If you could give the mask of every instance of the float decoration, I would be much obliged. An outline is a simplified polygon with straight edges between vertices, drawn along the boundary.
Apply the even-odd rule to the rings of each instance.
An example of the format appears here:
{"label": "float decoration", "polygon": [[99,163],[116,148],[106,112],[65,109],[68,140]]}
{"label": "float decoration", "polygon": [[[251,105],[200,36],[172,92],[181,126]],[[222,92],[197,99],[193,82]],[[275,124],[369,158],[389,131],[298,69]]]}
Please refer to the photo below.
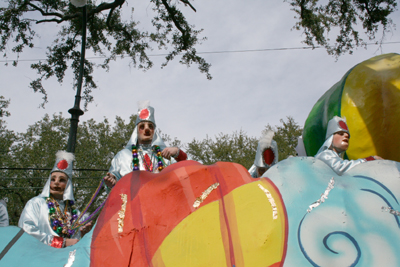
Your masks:
{"label": "float decoration", "polygon": [[308,156],[314,156],[325,140],[326,127],[329,120],[334,116],[345,117],[351,134],[350,147],[345,154],[350,159],[364,158],[373,155],[378,155],[386,159],[400,161],[400,142],[398,138],[400,134],[400,125],[397,120],[400,116],[400,54],[391,53],[377,56],[360,63],[348,71],[341,80],[329,89],[317,102],[312,109],[305,123],[303,134],[304,145]]}

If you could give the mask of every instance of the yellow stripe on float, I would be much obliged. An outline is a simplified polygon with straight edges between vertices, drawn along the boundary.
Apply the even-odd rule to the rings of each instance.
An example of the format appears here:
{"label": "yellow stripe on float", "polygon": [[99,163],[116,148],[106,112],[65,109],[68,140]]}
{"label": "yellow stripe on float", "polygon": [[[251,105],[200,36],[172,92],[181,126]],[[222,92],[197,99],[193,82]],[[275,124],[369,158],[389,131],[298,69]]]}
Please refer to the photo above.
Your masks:
{"label": "yellow stripe on float", "polygon": [[373,155],[378,155],[388,159],[400,161],[400,143],[397,138],[400,134],[400,124],[398,121],[400,117],[400,55],[394,54],[387,54],[372,58],[357,65],[348,76],[342,93],[341,116],[346,117],[351,136],[350,140],[350,144],[347,154],[350,159],[355,159],[367,157]]}
{"label": "yellow stripe on float", "polygon": [[[193,267],[216,266],[228,266],[233,252],[233,260],[236,266],[269,266],[282,261],[285,245],[285,217],[280,196],[268,182],[262,180],[250,183],[237,188],[223,198],[223,202],[219,200],[200,207],[181,222],[165,239],[153,257],[152,263],[156,266],[174,267],[178,266]],[[278,213],[277,219],[273,218],[274,211],[271,202],[271,198]],[[270,192],[270,200],[264,191],[260,189],[259,184]],[[230,244],[234,247],[229,248]]]}
{"label": "yellow stripe on float", "polygon": [[214,266],[227,266],[225,258],[225,253],[220,228],[219,203],[216,201],[201,207],[187,217],[179,224],[171,232],[165,239],[159,248],[152,261],[155,267],[161,255],[164,266],[169,267],[183,266],[187,267],[191,266],[195,267]]}
{"label": "yellow stripe on float", "polygon": [[275,203],[280,202],[280,198],[275,196],[274,188],[270,187],[269,184],[260,182],[253,182],[237,189],[232,192],[235,203],[238,233],[240,238],[240,243],[243,254],[244,266],[269,266],[277,262],[282,261],[282,257],[284,244],[284,229],[281,227],[285,225],[282,221],[286,218],[279,213],[283,211],[278,209],[278,219],[273,219],[273,208],[270,201],[264,191],[259,188],[259,183],[270,192]]}

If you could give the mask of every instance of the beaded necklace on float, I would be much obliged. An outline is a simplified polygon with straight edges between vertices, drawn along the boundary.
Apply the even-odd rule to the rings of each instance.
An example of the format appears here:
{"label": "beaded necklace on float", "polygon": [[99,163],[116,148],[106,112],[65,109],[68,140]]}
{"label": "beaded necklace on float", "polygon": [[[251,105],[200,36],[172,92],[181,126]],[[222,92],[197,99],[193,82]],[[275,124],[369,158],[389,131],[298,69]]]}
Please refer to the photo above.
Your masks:
{"label": "beaded necklace on float", "polygon": [[108,197],[101,203],[97,209],[93,212],[85,219],[81,221],[81,219],[86,212],[87,212],[89,208],[93,203],[96,198],[103,187],[104,181],[104,179],[102,179],[94,194],[92,196],[89,202],[79,216],[72,225],[70,229],[75,230],[82,226],[83,226],[93,220],[98,213],[102,210]]}
{"label": "beaded necklace on float", "polygon": [[[63,203],[65,203],[64,212],[61,212],[60,205],[51,195],[45,199],[49,209],[49,222],[51,227],[59,236],[65,238],[71,238],[80,227],[84,226],[96,218],[96,215],[98,215],[104,206],[107,198],[100,204],[98,208],[84,219],[82,219],[96,198],[103,187],[104,183],[104,179],[101,179],[100,183],[95,192],[86,206],[83,212],[78,216],[78,212],[75,205],[73,200],[67,200]],[[57,168],[63,170],[67,169],[69,163],[64,159],[57,163]]]}
{"label": "beaded necklace on float", "polygon": [[65,205],[64,212],[61,211],[59,203],[52,197],[50,195],[46,200],[49,210],[49,221],[52,228],[60,237],[69,238],[74,235],[75,231],[72,227],[78,217],[76,207],[73,200],[66,200]]}
{"label": "beaded necklace on float", "polygon": [[[153,167],[151,166],[145,161],[142,149],[138,149],[136,145],[132,145],[132,163],[133,171],[135,171],[139,170],[139,154],[141,158],[146,171],[153,172]],[[152,148],[152,154],[150,159],[152,163],[153,161],[154,153],[157,160],[157,168],[160,173],[165,167],[166,165],[163,158],[161,155],[161,150],[159,146],[155,145]]]}

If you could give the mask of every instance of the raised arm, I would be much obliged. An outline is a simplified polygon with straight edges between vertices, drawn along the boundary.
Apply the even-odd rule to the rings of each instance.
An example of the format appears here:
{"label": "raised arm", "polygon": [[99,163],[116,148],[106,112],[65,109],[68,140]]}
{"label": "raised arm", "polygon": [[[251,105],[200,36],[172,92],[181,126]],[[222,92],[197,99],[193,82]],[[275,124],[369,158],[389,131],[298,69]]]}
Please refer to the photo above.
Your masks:
{"label": "raised arm", "polygon": [[327,149],[316,156],[316,158],[321,160],[324,162],[334,170],[338,175],[342,175],[342,174],[355,166],[359,164],[367,161],[367,159],[349,160],[345,160],[339,157],[336,153],[331,150]]}
{"label": "raised arm", "polygon": [[183,151],[177,147],[166,147],[161,153],[161,154],[164,158],[169,159],[172,157],[177,161],[177,162],[182,161],[187,159],[187,154]]}

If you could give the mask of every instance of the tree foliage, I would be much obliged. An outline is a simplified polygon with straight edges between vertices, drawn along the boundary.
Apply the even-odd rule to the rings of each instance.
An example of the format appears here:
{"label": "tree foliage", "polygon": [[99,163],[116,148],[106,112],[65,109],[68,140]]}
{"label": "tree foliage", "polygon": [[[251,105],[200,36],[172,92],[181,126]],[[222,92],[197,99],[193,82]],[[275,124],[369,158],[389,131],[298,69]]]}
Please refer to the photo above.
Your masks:
{"label": "tree foliage", "polygon": [[[285,0],[292,6],[292,10],[296,12],[298,21],[294,27],[295,29],[304,31],[305,37],[304,43],[313,47],[320,45],[326,48],[328,53],[337,57],[347,52],[351,54],[355,47],[366,46],[366,42],[361,37],[358,25],[362,25],[362,29],[367,36],[369,40],[375,40],[376,35],[380,30],[382,33],[381,41],[383,41],[386,33],[391,30],[394,25],[390,17],[391,14],[396,11],[398,4],[396,0],[330,0],[326,1],[318,0]],[[328,35],[333,32],[336,38],[332,43]]]}
{"label": "tree foliage", "polygon": [[[259,139],[255,137],[249,137],[243,130],[229,134],[225,134],[221,133],[213,139],[207,136],[204,140],[195,140],[185,145],[186,152],[190,155],[192,159],[207,165],[213,164],[218,161],[223,161],[239,163],[248,169],[253,165],[257,149]],[[279,161],[285,159],[290,156],[296,156],[295,148],[297,145],[297,139],[302,133],[302,129],[295,121],[292,117],[287,117],[287,121],[280,119],[281,125],[272,126],[269,124],[264,127],[268,130],[271,130],[275,132],[274,139],[277,143],[279,152]]]}
{"label": "tree foliage", "polygon": [[[0,198],[9,197],[8,207],[10,219],[10,224],[16,225],[25,203],[31,198],[40,194],[54,164],[56,151],[66,149],[69,132],[69,119],[64,118],[61,113],[52,116],[46,115],[43,119],[28,127],[26,132],[17,134],[15,142],[11,145],[7,163],[1,163],[8,169],[2,169],[0,180]],[[78,131],[77,149],[75,154],[74,173],[73,182],[75,190],[74,194],[80,209],[87,204],[109,167],[113,156],[125,145],[131,134],[135,125],[136,116],[132,116],[127,124],[118,116],[113,127],[106,118],[98,123],[93,120],[83,122]],[[104,193],[92,207],[91,211],[99,205],[104,199]]]}
{"label": "tree foliage", "polygon": [[0,167],[7,165],[9,155],[11,146],[15,140],[15,135],[13,131],[8,130],[6,126],[6,122],[2,119],[11,115],[7,109],[10,102],[9,100],[5,100],[3,96],[0,96]]}
{"label": "tree foliage", "polygon": [[[74,88],[78,79],[80,62],[83,24],[82,19],[84,10],[86,10],[87,18],[87,35],[86,49],[91,51],[96,55],[102,56],[106,59],[100,66],[108,70],[110,61],[120,57],[130,57],[133,66],[146,70],[153,66],[153,62],[149,59],[148,52],[155,47],[169,50],[162,67],[166,65],[177,56],[181,55],[180,62],[189,66],[194,63],[198,65],[199,70],[211,79],[209,72],[210,64],[196,54],[195,46],[202,41],[198,36],[202,30],[196,30],[185,18],[178,6],[183,3],[185,8],[189,7],[195,10],[188,0],[178,0],[174,3],[166,0],[148,0],[154,12],[154,17],[151,21],[153,28],[147,31],[141,30],[138,26],[139,22],[133,18],[125,22],[121,11],[129,8],[128,4],[134,4],[134,1],[124,0],[117,0],[97,4],[95,0],[89,0],[85,8],[78,8],[71,4],[69,0],[6,0],[0,9],[0,50],[6,58],[8,45],[12,45],[11,52],[19,54],[23,52],[25,48],[33,48],[35,39],[39,36],[35,30],[35,24],[52,23],[63,25],[54,41],[47,49],[47,61],[37,63],[30,66],[38,72],[39,77],[30,83],[30,87],[35,91],[43,94],[43,106],[47,101],[47,93],[42,84],[43,79],[54,77],[61,83],[69,66],[73,71],[75,79]],[[91,91],[97,87],[92,75],[95,64],[86,58],[84,66],[83,81],[85,108],[92,100]],[[132,18],[137,12],[132,8]],[[13,61],[13,65],[17,66],[17,61]],[[148,12],[139,10],[138,12]]]}
{"label": "tree foliage", "polygon": [[230,134],[225,134],[221,133],[215,137],[215,140],[207,136],[204,140],[200,141],[195,139],[187,145],[187,152],[193,160],[195,160],[207,165],[213,164],[218,161],[234,162],[243,165],[246,169],[250,168],[254,161],[255,154],[257,147],[257,138],[247,136],[245,132],[241,130],[241,131]]}
{"label": "tree foliage", "polygon": [[278,146],[279,154],[279,161],[287,158],[290,156],[296,156],[296,152],[295,150],[298,141],[298,137],[302,135],[303,129],[297,124],[293,118],[289,116],[286,121],[279,119],[283,126],[272,126],[268,124],[266,127],[267,130],[274,130],[275,134],[273,139],[277,142]]}
{"label": "tree foliage", "polygon": [[[14,136],[8,144],[8,152],[2,155],[0,185],[0,198],[9,197],[8,210],[12,225],[16,225],[23,208],[29,199],[40,194],[54,164],[56,151],[66,149],[69,132],[69,119],[63,117],[61,113],[50,116],[46,115],[39,121],[28,127],[26,132],[13,134],[11,131],[10,136]],[[117,116],[113,124],[106,117],[102,122],[97,122],[92,119],[82,123],[78,130],[75,156],[73,184],[77,205],[80,210],[87,204],[107,171],[115,154],[124,147],[130,138],[135,126],[136,116],[131,116],[127,122]],[[207,137],[202,140],[194,140],[187,144],[182,144],[179,139],[170,137],[159,130],[160,134],[168,146],[180,146],[192,159],[207,165],[213,164],[218,161],[233,162],[241,164],[247,169],[251,167],[254,161],[258,142],[258,138],[249,136],[242,130],[228,134],[221,133],[213,138]],[[278,144],[280,161],[291,155],[295,155],[295,147],[302,130],[292,118],[288,117],[286,121],[281,120],[282,125],[273,127],[268,124],[266,128],[275,131],[274,139]],[[6,109],[9,102],[0,97],[0,114],[8,114]],[[104,191],[89,211],[94,211],[106,197]],[[0,130],[7,131],[5,126]]]}

